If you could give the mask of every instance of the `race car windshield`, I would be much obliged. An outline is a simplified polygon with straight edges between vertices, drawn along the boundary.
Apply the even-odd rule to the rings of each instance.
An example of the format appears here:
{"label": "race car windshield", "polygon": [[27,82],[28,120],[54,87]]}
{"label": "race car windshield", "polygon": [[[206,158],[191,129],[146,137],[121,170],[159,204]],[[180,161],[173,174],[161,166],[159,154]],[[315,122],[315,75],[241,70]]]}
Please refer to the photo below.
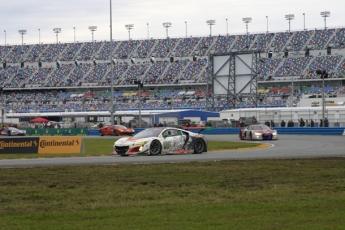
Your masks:
{"label": "race car windshield", "polygon": [[135,138],[141,138],[154,137],[158,137],[162,130],[160,129],[147,129],[145,130],[144,130],[133,136]]}
{"label": "race car windshield", "polygon": [[262,126],[253,126],[253,130],[270,130],[270,128],[269,127],[265,125],[260,125]]}

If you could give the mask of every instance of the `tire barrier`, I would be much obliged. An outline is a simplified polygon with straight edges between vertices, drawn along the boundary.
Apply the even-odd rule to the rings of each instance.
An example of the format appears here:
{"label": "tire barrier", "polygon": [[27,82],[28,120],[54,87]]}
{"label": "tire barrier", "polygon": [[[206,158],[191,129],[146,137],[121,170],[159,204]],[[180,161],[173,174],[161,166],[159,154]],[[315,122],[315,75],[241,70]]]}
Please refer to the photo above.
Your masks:
{"label": "tire barrier", "polygon": [[81,136],[76,136],[74,137],[16,137],[0,138],[0,154],[15,154],[22,153],[29,154],[33,153],[33,154],[62,153],[80,153],[84,152],[84,147],[83,142]]}

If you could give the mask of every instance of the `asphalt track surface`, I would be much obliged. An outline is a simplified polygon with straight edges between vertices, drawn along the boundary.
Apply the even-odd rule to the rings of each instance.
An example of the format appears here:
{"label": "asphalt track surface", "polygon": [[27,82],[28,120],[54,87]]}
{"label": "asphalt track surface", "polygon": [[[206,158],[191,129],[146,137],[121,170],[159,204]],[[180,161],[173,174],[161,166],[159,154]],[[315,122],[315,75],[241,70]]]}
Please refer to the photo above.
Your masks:
{"label": "asphalt track surface", "polygon": [[[265,143],[270,146],[263,148],[249,149],[229,150],[209,152],[201,154],[171,155],[145,156],[130,156],[126,157],[116,156],[82,157],[50,158],[20,159],[0,160],[0,168],[11,167],[28,167],[47,166],[70,165],[96,165],[137,164],[166,163],[172,163],[198,161],[242,160],[269,159],[313,158],[320,157],[345,157],[345,136],[332,136],[310,135],[280,135],[279,140],[273,141],[252,141],[255,143]],[[227,141],[240,141],[237,135],[205,135],[208,140]],[[82,137],[85,138],[113,138],[111,137]],[[113,148],[110,145],[110,150]],[[108,152],[104,154],[110,154]]]}

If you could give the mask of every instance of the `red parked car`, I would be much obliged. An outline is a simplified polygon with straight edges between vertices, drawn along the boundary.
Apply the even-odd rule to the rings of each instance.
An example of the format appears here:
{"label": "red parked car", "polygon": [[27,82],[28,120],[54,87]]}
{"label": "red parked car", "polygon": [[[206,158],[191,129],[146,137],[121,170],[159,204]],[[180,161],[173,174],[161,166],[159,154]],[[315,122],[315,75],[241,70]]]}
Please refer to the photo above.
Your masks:
{"label": "red parked car", "polygon": [[134,130],[132,128],[128,128],[122,125],[111,125],[109,126],[103,126],[103,127],[99,129],[100,136],[109,135],[113,135],[118,136],[123,135],[130,136],[134,134]]}

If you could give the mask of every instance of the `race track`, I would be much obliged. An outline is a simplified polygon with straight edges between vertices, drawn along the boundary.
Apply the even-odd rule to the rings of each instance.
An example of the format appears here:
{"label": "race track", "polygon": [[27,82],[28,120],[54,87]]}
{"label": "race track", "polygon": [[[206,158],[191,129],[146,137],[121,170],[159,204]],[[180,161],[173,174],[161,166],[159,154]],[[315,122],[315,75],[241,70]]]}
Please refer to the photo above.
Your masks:
{"label": "race track", "polygon": [[[327,136],[315,135],[311,136],[303,135],[280,135],[278,141],[271,141],[257,142],[270,144],[271,146],[267,148],[233,150],[209,152],[201,154],[175,155],[143,156],[133,156],[127,157],[111,156],[87,157],[46,158],[26,159],[0,160],[0,167],[25,167],[46,166],[69,165],[94,164],[129,164],[138,163],[142,164],[149,163],[156,163],[171,162],[169,163],[196,161],[240,160],[247,159],[271,159],[278,158],[282,159],[295,158],[331,157],[345,157],[345,136]],[[240,141],[237,135],[206,135],[208,140],[231,141]],[[82,137],[85,138],[96,138],[94,137]],[[99,138],[107,138],[105,137],[96,137]]]}

